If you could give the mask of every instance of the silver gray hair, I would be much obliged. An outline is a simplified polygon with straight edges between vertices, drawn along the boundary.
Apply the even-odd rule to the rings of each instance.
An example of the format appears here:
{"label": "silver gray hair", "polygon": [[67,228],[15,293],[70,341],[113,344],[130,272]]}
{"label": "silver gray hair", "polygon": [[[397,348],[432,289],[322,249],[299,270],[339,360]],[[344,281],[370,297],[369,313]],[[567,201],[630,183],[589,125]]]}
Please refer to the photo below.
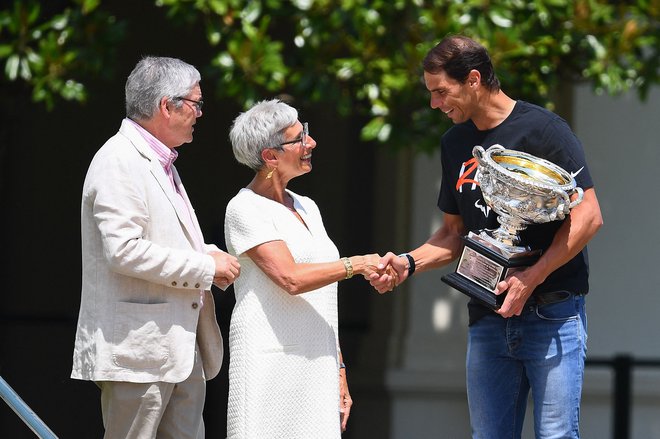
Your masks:
{"label": "silver gray hair", "polygon": [[256,171],[260,170],[264,164],[261,154],[263,150],[277,146],[284,141],[284,131],[295,124],[298,120],[298,110],[277,99],[258,102],[248,110],[240,114],[234,121],[229,135],[234,155],[237,161]]}
{"label": "silver gray hair", "polygon": [[[181,60],[175,58],[147,56],[138,62],[128,78],[125,87],[126,117],[136,120],[146,120],[151,119],[159,108],[160,102],[163,97],[174,98],[187,96],[201,79],[199,71],[193,66]],[[172,100],[177,108],[184,104],[180,101]]]}

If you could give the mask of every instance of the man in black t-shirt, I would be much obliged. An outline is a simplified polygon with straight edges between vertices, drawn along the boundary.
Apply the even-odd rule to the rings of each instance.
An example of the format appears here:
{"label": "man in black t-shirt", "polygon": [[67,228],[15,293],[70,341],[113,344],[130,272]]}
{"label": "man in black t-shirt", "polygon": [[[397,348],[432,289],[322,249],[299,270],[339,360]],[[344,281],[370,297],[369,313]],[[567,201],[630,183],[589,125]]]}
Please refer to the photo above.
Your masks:
{"label": "man in black t-shirt", "polygon": [[507,293],[500,310],[492,311],[474,300],[469,303],[470,324],[468,332],[467,371],[467,389],[473,438],[520,438],[528,394],[532,391],[536,437],[579,438],[579,408],[586,349],[586,320],[584,298],[588,291],[588,263],[586,245],[602,224],[602,217],[581,144],[564,120],[551,112],[526,102],[513,100],[501,90],[487,51],[472,39],[450,35],[429,52],[424,61],[424,79],[431,96],[430,106],[444,113],[456,124],[443,135],[441,142],[442,182],[438,205],[443,214],[443,224],[422,246],[403,255],[388,254],[380,260],[383,267],[390,267],[397,274],[374,275],[370,282],[381,293],[402,282],[415,272],[422,272],[448,264],[459,256],[462,250],[462,236],[471,231],[497,227],[496,215],[483,200],[479,185],[475,178],[477,164],[472,155],[472,148],[477,145],[487,148],[495,144],[528,153],[551,161],[574,175],[578,186],[584,189],[584,199],[564,220],[530,226],[521,233],[521,240],[532,248],[543,250],[541,258],[531,267],[514,273],[497,285],[497,294]]}

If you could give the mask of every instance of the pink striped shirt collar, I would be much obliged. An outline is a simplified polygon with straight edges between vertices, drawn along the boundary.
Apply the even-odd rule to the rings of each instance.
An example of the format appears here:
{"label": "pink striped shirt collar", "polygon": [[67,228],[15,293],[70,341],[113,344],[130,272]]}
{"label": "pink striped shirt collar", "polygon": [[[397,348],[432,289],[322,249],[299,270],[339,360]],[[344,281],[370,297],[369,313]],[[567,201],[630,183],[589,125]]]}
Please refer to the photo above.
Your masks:
{"label": "pink striped shirt collar", "polygon": [[160,163],[163,167],[168,176],[171,176],[171,167],[178,156],[178,152],[173,148],[169,148],[145,129],[137,123],[129,118],[126,118],[138,131],[154,152],[155,152]]}

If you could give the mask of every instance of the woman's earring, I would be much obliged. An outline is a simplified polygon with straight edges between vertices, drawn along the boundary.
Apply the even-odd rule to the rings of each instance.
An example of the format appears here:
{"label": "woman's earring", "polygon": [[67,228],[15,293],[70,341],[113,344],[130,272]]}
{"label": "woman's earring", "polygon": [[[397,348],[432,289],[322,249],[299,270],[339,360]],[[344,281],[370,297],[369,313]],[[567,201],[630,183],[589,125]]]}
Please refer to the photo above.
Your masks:
{"label": "woman's earring", "polygon": [[268,173],[266,177],[267,179],[271,179],[274,171],[276,169],[272,168],[274,169],[271,169]]}

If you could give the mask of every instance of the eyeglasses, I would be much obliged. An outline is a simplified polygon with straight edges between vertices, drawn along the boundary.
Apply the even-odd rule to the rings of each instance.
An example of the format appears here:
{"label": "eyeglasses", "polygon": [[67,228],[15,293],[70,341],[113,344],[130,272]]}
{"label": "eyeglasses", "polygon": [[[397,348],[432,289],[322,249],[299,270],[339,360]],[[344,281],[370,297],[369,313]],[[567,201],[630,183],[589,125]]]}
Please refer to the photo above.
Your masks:
{"label": "eyeglasses", "polygon": [[282,149],[284,148],[280,148],[284,145],[291,144],[299,143],[300,141],[303,147],[307,146],[307,139],[309,132],[308,127],[308,123],[307,122],[303,123],[303,129],[301,135],[295,139],[288,141],[280,143],[278,148],[275,149]]}
{"label": "eyeglasses", "polygon": [[186,101],[193,103],[197,114],[201,114],[202,109],[204,102],[202,99],[198,100],[194,100],[182,97],[176,97],[173,99],[177,100],[181,100]]}

